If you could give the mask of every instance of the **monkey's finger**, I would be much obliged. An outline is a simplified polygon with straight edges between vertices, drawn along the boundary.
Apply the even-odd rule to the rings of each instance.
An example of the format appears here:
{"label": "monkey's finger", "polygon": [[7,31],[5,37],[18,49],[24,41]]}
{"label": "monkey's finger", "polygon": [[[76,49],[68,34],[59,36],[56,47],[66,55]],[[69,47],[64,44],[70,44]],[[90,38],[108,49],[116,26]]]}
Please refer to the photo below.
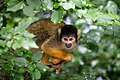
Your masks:
{"label": "monkey's finger", "polygon": [[56,70],[56,74],[59,74],[60,68],[57,68]]}

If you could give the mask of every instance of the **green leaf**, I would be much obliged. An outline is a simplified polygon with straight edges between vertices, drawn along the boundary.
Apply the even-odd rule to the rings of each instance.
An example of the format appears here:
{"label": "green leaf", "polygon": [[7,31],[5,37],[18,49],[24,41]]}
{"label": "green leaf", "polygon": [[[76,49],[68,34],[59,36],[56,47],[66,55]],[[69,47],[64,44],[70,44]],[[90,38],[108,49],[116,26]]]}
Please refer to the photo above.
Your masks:
{"label": "green leaf", "polygon": [[67,2],[67,0],[57,0],[60,2]]}
{"label": "green leaf", "polygon": [[[17,40],[13,41],[12,48],[15,49],[21,48],[23,44],[23,40],[25,39],[19,39],[21,40]],[[8,44],[7,43],[7,45],[8,45]]]}
{"label": "green leaf", "polygon": [[12,48],[15,49],[21,48],[24,44],[24,42],[25,38],[21,35],[23,34],[18,34],[20,35],[16,35],[9,41],[8,41],[7,45],[9,46],[11,43]]}
{"label": "green leaf", "polygon": [[18,10],[22,9],[24,4],[22,2],[18,2],[20,3],[14,5],[14,6],[10,8],[9,7],[7,11],[14,11],[14,12]]}
{"label": "green leaf", "polygon": [[84,10],[80,9],[81,10],[77,10],[76,13],[81,19],[82,17],[87,11],[87,9]]}
{"label": "green leaf", "polygon": [[55,7],[56,9],[60,7],[60,4],[59,3],[55,3],[54,5],[54,9]]}
{"label": "green leaf", "polygon": [[103,15],[99,15],[97,18],[97,23],[101,25],[109,25],[113,24],[112,20],[112,16],[111,18],[108,14],[101,14]]}
{"label": "green leaf", "polygon": [[25,38],[33,39],[31,38],[35,37],[35,35],[28,32],[29,31],[24,31],[23,34]]}
{"label": "green leaf", "polygon": [[0,32],[1,35],[5,35],[7,33],[11,31],[9,30],[14,30],[10,27],[3,27]]}
{"label": "green leaf", "polygon": [[51,20],[55,23],[60,23],[58,22],[62,21],[63,15],[63,11],[59,10],[55,10],[55,12],[54,10],[51,16]]}
{"label": "green leaf", "polygon": [[32,71],[37,67],[33,64],[29,64],[28,67],[27,67],[30,72],[34,72]]}
{"label": "green leaf", "polygon": [[24,19],[20,22],[19,22],[18,26],[15,27],[15,32],[22,32],[20,31],[24,32],[22,31],[26,30],[26,28],[34,21],[31,19],[27,19],[29,20]]}
{"label": "green leaf", "polygon": [[27,4],[33,8],[34,8],[35,4],[32,0],[26,0]]}
{"label": "green leaf", "polygon": [[114,19],[115,19],[119,20],[120,18],[117,14],[109,13],[110,16]]}
{"label": "green leaf", "polygon": [[33,80],[36,79],[40,79],[41,77],[41,75],[40,70],[39,72],[36,68],[35,70],[32,74],[32,78]]}
{"label": "green leaf", "polygon": [[15,80],[24,80],[24,78],[22,74],[15,74],[14,79]]}
{"label": "green leaf", "polygon": [[120,21],[114,20],[115,24],[120,25]]}
{"label": "green leaf", "polygon": [[34,8],[38,8],[43,7],[41,6],[42,2],[43,1],[37,0],[26,0],[27,4],[32,7]]}
{"label": "green leaf", "polygon": [[40,61],[42,53],[41,55],[41,52],[37,52],[35,53],[34,53],[32,57],[32,61],[38,62],[39,61]]}
{"label": "green leaf", "polygon": [[15,65],[18,65],[16,66],[23,67],[21,66],[26,67],[27,67],[28,63],[28,61],[24,58],[17,57],[19,58],[14,58],[14,60],[13,60]]}
{"label": "green leaf", "polygon": [[34,41],[32,40],[24,40],[23,43],[23,48],[29,50],[27,49],[34,48],[38,48],[38,47]]}
{"label": "green leaf", "polygon": [[33,7],[31,6],[25,6],[23,9],[23,13],[28,16],[32,16],[30,17],[34,16],[33,13]]}
{"label": "green leaf", "polygon": [[1,15],[0,16],[0,27],[1,29],[3,22],[2,24],[3,19]]}
{"label": "green leaf", "polygon": [[71,1],[68,2],[62,3],[61,2],[61,6],[66,10],[70,9],[74,9],[75,8],[75,4]]}
{"label": "green leaf", "polygon": [[81,8],[87,6],[89,6],[90,7],[95,5],[93,4],[88,0],[73,0],[73,1],[77,7]]}
{"label": "green leaf", "polygon": [[106,10],[107,8],[108,12],[112,13],[117,14],[118,9],[117,4],[112,1],[108,1],[108,2],[105,8]]}
{"label": "green leaf", "polygon": [[6,43],[7,47],[12,47],[13,41],[14,40],[11,40]]}
{"label": "green leaf", "polygon": [[37,67],[41,72],[45,72],[48,67],[46,65],[41,62],[37,62],[36,67],[37,65]]}
{"label": "green leaf", "polygon": [[0,47],[5,47],[6,43],[5,45],[5,41],[1,40],[0,41]]}
{"label": "green leaf", "polygon": [[47,9],[52,10],[53,8],[53,1],[51,0],[44,0],[44,5]]}
{"label": "green leaf", "polygon": [[83,5],[81,1],[82,0],[73,0],[74,4],[78,7],[80,8],[84,6]]}
{"label": "green leaf", "polygon": [[85,18],[90,19],[94,21],[96,21],[98,15],[103,14],[97,9],[89,9],[91,10],[87,10],[89,11],[85,13],[84,16]]}

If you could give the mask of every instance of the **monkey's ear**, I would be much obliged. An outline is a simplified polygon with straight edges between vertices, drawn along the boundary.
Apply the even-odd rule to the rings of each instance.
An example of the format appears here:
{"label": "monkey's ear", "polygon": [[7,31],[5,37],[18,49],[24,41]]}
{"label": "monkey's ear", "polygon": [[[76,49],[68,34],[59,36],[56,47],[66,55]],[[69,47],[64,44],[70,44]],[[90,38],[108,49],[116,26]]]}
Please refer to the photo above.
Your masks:
{"label": "monkey's ear", "polygon": [[78,35],[77,40],[79,40],[81,34],[81,30],[77,30],[77,37]]}

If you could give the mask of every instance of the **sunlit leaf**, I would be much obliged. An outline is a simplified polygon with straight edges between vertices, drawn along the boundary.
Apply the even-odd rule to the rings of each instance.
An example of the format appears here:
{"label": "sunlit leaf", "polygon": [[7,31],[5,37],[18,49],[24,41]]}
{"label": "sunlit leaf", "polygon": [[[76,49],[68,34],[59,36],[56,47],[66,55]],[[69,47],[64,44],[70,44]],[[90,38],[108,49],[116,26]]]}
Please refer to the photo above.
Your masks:
{"label": "sunlit leaf", "polygon": [[10,8],[9,7],[7,11],[14,11],[14,12],[18,10],[22,9],[24,4],[22,2],[18,2],[20,3],[14,5],[14,6]]}
{"label": "sunlit leaf", "polygon": [[34,21],[31,19],[27,19],[29,20],[24,19],[26,20],[21,20],[23,21],[19,22],[18,26],[15,27],[15,31],[18,32],[26,30],[26,28]]}
{"label": "sunlit leaf", "polygon": [[35,4],[35,2],[34,4],[32,0],[26,0],[27,4],[33,8],[34,8]]}
{"label": "sunlit leaf", "polygon": [[108,1],[107,5],[106,5],[105,9],[109,10],[107,11],[115,14],[117,14],[118,9],[117,4],[112,1]]}
{"label": "sunlit leaf", "polygon": [[52,10],[53,8],[53,4],[52,0],[44,0],[44,4],[46,5],[44,5],[47,9]]}
{"label": "sunlit leaf", "polygon": [[77,10],[76,13],[81,19],[82,17],[87,11],[88,10],[84,10],[80,9],[82,10]]}
{"label": "sunlit leaf", "polygon": [[32,40],[24,40],[23,43],[23,48],[27,49],[27,50],[31,48],[38,48],[38,47],[34,41]]}
{"label": "sunlit leaf", "polygon": [[110,16],[115,20],[115,19],[119,20],[120,18],[117,14],[109,13]]}
{"label": "sunlit leaf", "polygon": [[112,16],[111,18],[110,16],[106,14],[101,14],[103,15],[99,15],[97,18],[98,25],[99,24],[103,25],[101,24],[105,25],[106,23],[106,25],[111,24],[113,24],[112,20]]}
{"label": "sunlit leaf", "polygon": [[120,21],[115,20],[115,23],[119,25],[120,25]]}
{"label": "sunlit leaf", "polygon": [[81,8],[82,6],[83,8],[83,5],[81,1],[82,0],[73,0],[73,1],[77,7]]}
{"label": "sunlit leaf", "polygon": [[94,21],[96,21],[98,15],[101,15],[102,13],[96,9],[91,9],[87,11],[84,15],[85,18],[90,19]]}
{"label": "sunlit leaf", "polygon": [[75,8],[75,4],[71,1],[68,2],[62,3],[61,2],[61,6],[66,10],[70,9],[74,9]]}
{"label": "sunlit leaf", "polygon": [[33,7],[29,6],[25,6],[23,9],[23,13],[28,16],[33,16]]}
{"label": "sunlit leaf", "polygon": [[51,16],[51,20],[55,23],[60,23],[58,22],[62,21],[63,15],[63,11],[59,10],[55,10],[55,12],[54,10]]}
{"label": "sunlit leaf", "polygon": [[13,49],[17,49],[22,47],[23,45],[23,40],[25,40],[21,37],[20,39],[18,38],[19,39],[14,41],[13,39],[12,47]]}
{"label": "sunlit leaf", "polygon": [[33,39],[31,38],[35,37],[35,35],[28,32],[29,31],[24,31],[26,32],[23,32],[24,37],[27,38]]}

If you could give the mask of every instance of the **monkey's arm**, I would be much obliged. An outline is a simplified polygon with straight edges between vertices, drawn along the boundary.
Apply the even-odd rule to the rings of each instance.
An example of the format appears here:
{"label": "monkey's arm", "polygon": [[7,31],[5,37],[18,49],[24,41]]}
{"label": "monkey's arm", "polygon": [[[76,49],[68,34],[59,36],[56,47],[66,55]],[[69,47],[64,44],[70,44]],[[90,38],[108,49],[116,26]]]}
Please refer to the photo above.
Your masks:
{"label": "monkey's arm", "polygon": [[49,60],[50,56],[48,54],[44,53],[42,56],[41,60],[44,64],[48,65],[52,65],[52,64]]}
{"label": "monkey's arm", "polygon": [[48,54],[44,53],[42,56],[41,60],[44,64],[53,66],[55,64],[59,63],[61,60],[62,62],[62,60],[55,58],[49,56]]}
{"label": "monkey's arm", "polygon": [[[46,46],[46,48],[42,46],[42,50],[47,54],[53,57],[60,59],[60,60],[71,61],[72,57],[71,54],[61,50],[54,48],[47,48]],[[60,61],[55,61],[55,63],[58,63]],[[54,64],[54,61],[53,62]]]}
{"label": "monkey's arm", "polygon": [[[41,48],[44,52],[52,57],[54,57],[58,59],[67,61],[71,61],[72,57],[70,52],[65,51],[59,48],[60,45],[55,42],[54,37],[51,37],[43,43],[41,47]],[[53,44],[57,44],[58,45],[53,45]],[[53,41],[52,42],[52,40],[53,40]]]}

